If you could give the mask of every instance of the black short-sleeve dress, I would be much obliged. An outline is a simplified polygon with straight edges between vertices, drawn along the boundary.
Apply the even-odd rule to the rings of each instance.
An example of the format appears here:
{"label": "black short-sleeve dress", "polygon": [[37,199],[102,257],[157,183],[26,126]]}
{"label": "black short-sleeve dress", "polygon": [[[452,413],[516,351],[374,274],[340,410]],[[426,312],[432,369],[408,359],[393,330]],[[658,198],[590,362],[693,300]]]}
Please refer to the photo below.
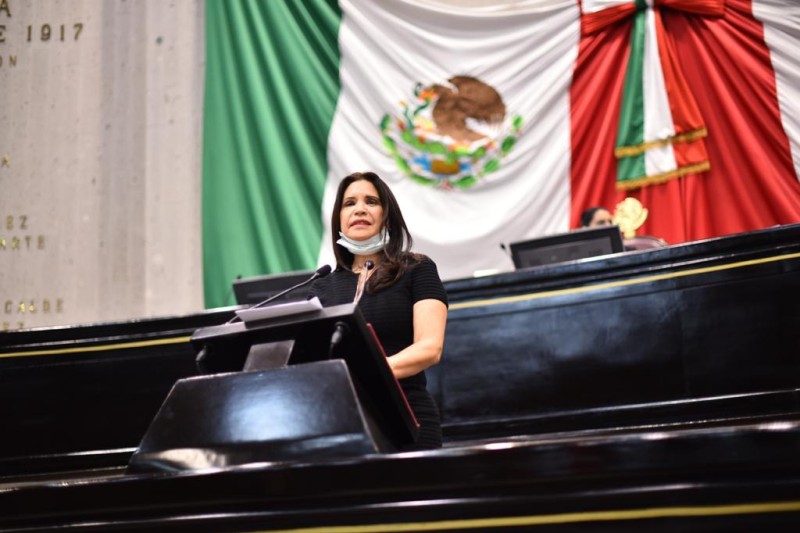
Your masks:
{"label": "black short-sleeve dress", "polygon": [[[416,302],[427,299],[436,299],[448,304],[447,296],[434,262],[426,256],[421,256],[421,260],[406,271],[394,284],[375,293],[364,292],[358,304],[359,309],[367,322],[371,323],[388,356],[393,355],[413,343],[413,306]],[[427,390],[425,372],[398,380],[420,425],[419,438],[414,446],[406,449],[426,449],[442,447],[441,424],[439,412],[434,400]],[[345,269],[337,269],[329,275],[314,282],[309,292],[309,297],[317,296],[325,307],[353,302],[359,275]]]}

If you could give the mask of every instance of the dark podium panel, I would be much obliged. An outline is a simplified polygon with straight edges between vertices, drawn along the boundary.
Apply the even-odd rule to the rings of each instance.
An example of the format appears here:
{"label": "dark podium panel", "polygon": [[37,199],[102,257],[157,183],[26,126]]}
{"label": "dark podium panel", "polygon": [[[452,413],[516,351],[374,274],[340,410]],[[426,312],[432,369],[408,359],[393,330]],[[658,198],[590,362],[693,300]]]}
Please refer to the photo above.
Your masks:
{"label": "dark podium panel", "polygon": [[[362,405],[373,415],[378,426],[388,439],[399,447],[416,441],[418,425],[403,393],[389,366],[381,345],[355,305],[345,304],[325,308],[311,313],[273,318],[257,322],[240,322],[200,329],[192,336],[192,342],[202,357],[203,372],[234,372],[244,370],[253,347],[289,346],[286,361],[288,366],[336,358],[344,359],[352,377]],[[338,328],[342,339],[332,348],[332,339]]]}
{"label": "dark podium panel", "polygon": [[800,387],[800,305],[800,224],[759,232],[503,273],[493,277],[454,281],[447,285],[450,302],[445,349],[433,383],[443,418],[443,431],[449,440],[585,429],[710,420],[792,412],[798,409],[796,390]]}
{"label": "dark podium panel", "polygon": [[299,365],[264,371],[221,374],[184,379],[177,382],[150,426],[140,446],[130,461],[128,472],[221,468],[239,464],[361,455],[392,450],[371,429],[366,413],[362,409],[345,363],[340,359]]}
{"label": "dark podium panel", "polygon": [[402,390],[393,375],[378,340],[355,306],[351,304],[255,321],[228,323],[198,330],[191,339],[205,372],[217,372],[207,376],[178,380],[129,463],[129,472],[218,468],[241,464],[356,455],[394,451],[416,440],[418,426]]}

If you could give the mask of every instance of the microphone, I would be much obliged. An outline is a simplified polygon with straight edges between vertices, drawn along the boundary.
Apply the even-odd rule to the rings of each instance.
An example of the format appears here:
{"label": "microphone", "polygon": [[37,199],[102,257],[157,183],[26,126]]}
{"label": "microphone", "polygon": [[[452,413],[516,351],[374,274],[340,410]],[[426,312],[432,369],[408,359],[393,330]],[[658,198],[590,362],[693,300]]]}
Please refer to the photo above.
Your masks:
{"label": "microphone", "polygon": [[[325,264],[317,269],[311,277],[270,297],[265,300],[251,306],[249,309],[253,309],[262,307],[283,296],[295,290],[312,282],[317,279],[324,277],[331,273],[332,269],[331,265]],[[230,320],[225,324],[230,324],[240,319],[241,318],[237,315]]]}
{"label": "microphone", "polygon": [[328,359],[332,358],[335,348],[339,345],[346,335],[349,334],[350,330],[349,326],[344,322],[338,320],[335,324],[335,329],[332,334],[330,342],[329,349]]}

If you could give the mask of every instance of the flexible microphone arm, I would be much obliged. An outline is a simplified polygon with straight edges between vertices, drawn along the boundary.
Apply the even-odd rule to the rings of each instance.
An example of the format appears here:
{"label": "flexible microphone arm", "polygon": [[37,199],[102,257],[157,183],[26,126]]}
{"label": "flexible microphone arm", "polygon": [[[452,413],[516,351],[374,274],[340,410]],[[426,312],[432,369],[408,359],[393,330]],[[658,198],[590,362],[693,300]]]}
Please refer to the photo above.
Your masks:
{"label": "flexible microphone arm", "polygon": [[[269,298],[250,307],[250,309],[262,307],[280,297],[317,279],[329,275],[332,270],[331,266],[326,264],[317,269],[311,277],[300,283],[288,288]],[[200,374],[205,374],[209,373],[208,360],[213,347],[205,344],[198,352],[196,358],[196,366]],[[223,325],[227,325],[242,319],[237,315],[233,315],[235,316]]]}
{"label": "flexible microphone arm", "polygon": [[[283,296],[288,293],[312,282],[317,279],[324,277],[331,273],[332,269],[331,265],[325,264],[317,269],[311,277],[270,297],[265,300],[251,306],[249,309],[254,309],[262,307]],[[227,325],[236,322],[237,320],[241,320],[239,316],[235,315],[232,319],[225,323]]]}

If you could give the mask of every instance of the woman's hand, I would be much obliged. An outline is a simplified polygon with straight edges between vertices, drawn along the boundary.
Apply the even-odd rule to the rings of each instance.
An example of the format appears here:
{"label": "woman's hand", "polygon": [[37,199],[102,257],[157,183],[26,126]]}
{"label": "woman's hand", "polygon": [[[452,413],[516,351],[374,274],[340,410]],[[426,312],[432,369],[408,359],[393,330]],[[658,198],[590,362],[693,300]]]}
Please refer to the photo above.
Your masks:
{"label": "woman's hand", "polygon": [[416,374],[439,362],[443,348],[447,315],[447,307],[442,301],[434,299],[427,299],[416,302],[413,307],[414,343],[392,356],[388,357],[389,364],[396,378],[402,379]]}

